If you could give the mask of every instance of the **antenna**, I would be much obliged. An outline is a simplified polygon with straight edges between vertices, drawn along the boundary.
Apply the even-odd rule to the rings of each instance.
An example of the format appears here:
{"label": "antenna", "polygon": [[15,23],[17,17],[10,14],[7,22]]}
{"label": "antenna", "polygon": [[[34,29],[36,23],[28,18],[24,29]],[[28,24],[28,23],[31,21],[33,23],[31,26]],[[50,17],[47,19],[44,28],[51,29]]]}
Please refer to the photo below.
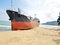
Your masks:
{"label": "antenna", "polygon": [[18,10],[19,15],[21,12],[19,7]]}
{"label": "antenna", "polygon": [[59,11],[59,15],[60,17],[60,13]]}
{"label": "antenna", "polygon": [[34,14],[35,19],[36,18],[36,14]]}
{"label": "antenna", "polygon": [[13,3],[12,0],[11,1],[11,8],[11,10],[13,5],[12,4]]}

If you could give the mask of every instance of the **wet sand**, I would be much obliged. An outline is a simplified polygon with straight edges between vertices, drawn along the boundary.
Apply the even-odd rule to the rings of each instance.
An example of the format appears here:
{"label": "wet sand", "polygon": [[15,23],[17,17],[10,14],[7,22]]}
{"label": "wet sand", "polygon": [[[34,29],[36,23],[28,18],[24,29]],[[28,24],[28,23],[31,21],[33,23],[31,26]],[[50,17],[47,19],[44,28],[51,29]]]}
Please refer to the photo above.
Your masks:
{"label": "wet sand", "polygon": [[60,45],[60,30],[58,31],[57,32],[58,28],[48,28],[36,27],[36,28],[28,30],[24,30],[12,31],[6,31],[0,32],[0,45]]}

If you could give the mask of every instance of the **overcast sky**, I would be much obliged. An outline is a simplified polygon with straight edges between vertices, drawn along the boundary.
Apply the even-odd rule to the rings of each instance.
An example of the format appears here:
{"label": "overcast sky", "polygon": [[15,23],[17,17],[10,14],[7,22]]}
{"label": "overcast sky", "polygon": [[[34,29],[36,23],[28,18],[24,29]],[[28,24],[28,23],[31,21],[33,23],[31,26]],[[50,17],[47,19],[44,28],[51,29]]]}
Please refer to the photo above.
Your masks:
{"label": "overcast sky", "polygon": [[[18,10],[16,9],[19,8],[25,12],[27,13],[25,14],[28,14],[29,17],[31,15],[33,18],[35,13],[36,15],[36,17],[39,18],[41,23],[47,22],[50,21],[56,21],[59,15],[60,9],[60,0],[12,0],[13,4],[12,3],[13,7],[12,9],[14,10]],[[0,20],[8,20],[9,18],[5,11],[8,9],[11,9],[11,0],[1,0],[0,3]]]}

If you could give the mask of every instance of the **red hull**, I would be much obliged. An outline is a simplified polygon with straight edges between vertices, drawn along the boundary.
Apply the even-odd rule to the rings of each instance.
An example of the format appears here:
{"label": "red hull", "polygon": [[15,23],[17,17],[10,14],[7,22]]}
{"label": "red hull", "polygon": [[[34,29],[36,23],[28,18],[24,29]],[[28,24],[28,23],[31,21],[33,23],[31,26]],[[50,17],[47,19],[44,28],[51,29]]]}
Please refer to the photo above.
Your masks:
{"label": "red hull", "polygon": [[39,26],[39,24],[35,22],[11,22],[12,28],[12,30],[16,30],[23,29],[29,29]]}

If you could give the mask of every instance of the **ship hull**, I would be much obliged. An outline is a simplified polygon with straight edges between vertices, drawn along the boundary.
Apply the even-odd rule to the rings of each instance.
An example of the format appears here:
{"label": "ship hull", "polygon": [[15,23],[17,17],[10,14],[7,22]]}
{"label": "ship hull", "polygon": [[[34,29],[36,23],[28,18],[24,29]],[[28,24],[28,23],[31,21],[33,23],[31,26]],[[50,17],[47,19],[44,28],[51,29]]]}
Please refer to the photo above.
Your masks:
{"label": "ship hull", "polygon": [[11,29],[14,30],[22,30],[29,29],[39,26],[39,23],[35,21],[33,21],[23,14],[19,14],[18,12],[10,10],[6,10],[7,13],[9,17],[9,19],[11,22]]}
{"label": "ship hull", "polygon": [[15,30],[24,30],[33,28],[39,26],[39,24],[35,22],[11,22],[12,27],[12,31]]}

